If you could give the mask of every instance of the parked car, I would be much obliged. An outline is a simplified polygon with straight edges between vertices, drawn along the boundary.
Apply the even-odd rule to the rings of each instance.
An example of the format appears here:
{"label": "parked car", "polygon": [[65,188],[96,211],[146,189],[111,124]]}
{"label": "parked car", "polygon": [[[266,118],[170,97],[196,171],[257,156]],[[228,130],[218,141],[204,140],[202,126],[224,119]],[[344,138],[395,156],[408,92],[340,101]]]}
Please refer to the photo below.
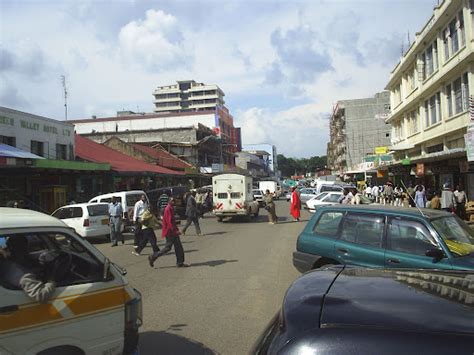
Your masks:
{"label": "parked car", "polygon": [[[73,228],[81,237],[85,238],[103,236],[109,236],[110,232],[109,221],[108,204],[104,203],[84,203],[80,204],[74,204],[61,207],[52,213],[52,216],[62,220],[67,225]],[[123,223],[122,225],[122,231],[123,229]]]}
{"label": "parked car", "polygon": [[296,250],[293,254],[293,265],[302,272],[328,264],[351,264],[368,267],[405,268],[427,268],[469,270],[474,270],[474,230],[456,216],[446,212],[428,209],[419,210],[395,207],[368,205],[337,205],[319,207],[299,236],[297,242]]}
{"label": "parked car", "polygon": [[112,197],[117,197],[119,201],[122,205],[123,213],[123,218],[125,227],[133,226],[133,212],[135,203],[139,200],[144,193],[146,197],[145,191],[140,190],[134,190],[130,191],[122,191],[111,193],[103,194],[95,197],[90,200],[89,203],[109,203],[112,201]]}
{"label": "parked car", "polygon": [[252,192],[254,200],[258,202],[260,208],[264,206],[264,195],[263,191],[257,189],[253,189]]}
{"label": "parked car", "polygon": [[316,210],[318,208],[325,205],[330,205],[338,203],[339,200],[343,194],[342,192],[324,192],[315,196],[306,202],[305,207],[310,212],[314,213]]}
{"label": "parked car", "polygon": [[169,196],[174,198],[175,205],[175,213],[182,218],[186,217],[185,216],[186,205],[185,196],[188,191],[189,193],[189,188],[185,186],[171,186],[169,187],[164,187],[147,191],[146,193],[148,197],[150,202],[150,206],[153,213],[158,214],[158,201],[161,195],[165,193]]}
{"label": "parked car", "polygon": [[143,321],[141,293],[131,287],[125,277],[126,271],[113,263],[91,244],[83,239],[70,227],[57,218],[31,210],[12,208],[0,208],[0,239],[6,239],[6,245],[23,246],[27,263],[23,263],[19,271],[25,272],[24,268],[38,277],[48,274],[48,280],[55,282],[55,288],[48,294],[42,292],[39,287],[26,287],[8,276],[18,263],[15,255],[0,258],[0,354],[138,354],[139,328]]}
{"label": "parked car", "polygon": [[255,354],[392,354],[448,354],[452,353],[472,355],[474,345],[474,312],[472,292],[474,281],[472,274],[458,271],[420,270],[378,270],[346,266],[335,266],[304,274],[290,286],[284,298],[281,309],[263,332],[250,353]]}
{"label": "parked car", "polygon": [[314,197],[318,194],[315,188],[302,188],[300,191],[300,199],[303,206],[308,200],[309,200]]}

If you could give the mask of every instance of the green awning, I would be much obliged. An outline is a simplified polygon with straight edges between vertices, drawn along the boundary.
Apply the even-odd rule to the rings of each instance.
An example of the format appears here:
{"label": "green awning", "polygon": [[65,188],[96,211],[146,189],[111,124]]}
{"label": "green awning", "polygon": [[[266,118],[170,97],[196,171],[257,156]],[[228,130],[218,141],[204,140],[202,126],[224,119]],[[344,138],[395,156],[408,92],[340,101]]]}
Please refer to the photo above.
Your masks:
{"label": "green awning", "polygon": [[39,168],[55,169],[70,170],[95,171],[107,171],[111,170],[110,164],[106,163],[101,163],[83,162],[77,161],[61,160],[43,159],[41,160],[35,160],[33,166]]}

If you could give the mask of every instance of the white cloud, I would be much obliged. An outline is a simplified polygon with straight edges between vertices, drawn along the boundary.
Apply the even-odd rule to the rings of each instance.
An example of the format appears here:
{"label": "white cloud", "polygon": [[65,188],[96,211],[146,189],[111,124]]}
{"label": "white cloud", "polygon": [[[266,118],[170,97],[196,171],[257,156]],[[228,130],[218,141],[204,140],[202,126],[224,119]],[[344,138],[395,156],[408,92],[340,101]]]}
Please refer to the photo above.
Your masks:
{"label": "white cloud", "polygon": [[297,106],[287,110],[275,111],[259,108],[251,108],[245,111],[236,113],[236,121],[242,128],[242,139],[244,144],[251,144],[268,143],[276,145],[279,153],[283,153],[287,156],[300,156],[308,157],[316,155],[325,155],[329,132],[328,123],[329,114],[326,112],[320,112],[316,105],[311,104],[305,105]]}
{"label": "white cloud", "polygon": [[119,38],[121,53],[127,63],[136,66],[142,65],[144,69],[152,71],[162,71],[181,66],[186,65],[189,59],[184,44],[184,38],[179,26],[177,19],[172,15],[164,13],[163,11],[150,9],[146,13],[146,18],[143,20],[133,21],[124,26],[120,31]]}

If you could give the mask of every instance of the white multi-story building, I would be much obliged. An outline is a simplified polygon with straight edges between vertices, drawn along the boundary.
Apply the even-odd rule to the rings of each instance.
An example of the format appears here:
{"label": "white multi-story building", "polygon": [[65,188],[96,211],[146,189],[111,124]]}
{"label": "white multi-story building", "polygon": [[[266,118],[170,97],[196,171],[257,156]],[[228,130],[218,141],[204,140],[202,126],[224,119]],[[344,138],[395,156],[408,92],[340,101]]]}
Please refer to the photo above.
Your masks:
{"label": "white multi-story building", "polygon": [[189,80],[185,81],[177,81],[177,84],[157,87],[153,93],[154,98],[155,112],[175,112],[198,111],[210,110],[215,109],[216,106],[224,106],[225,102],[224,99],[225,93],[216,85],[209,85],[195,82],[194,80]]}
{"label": "white multi-story building", "polygon": [[392,167],[395,177],[410,179],[416,176],[424,181],[425,185],[438,190],[445,182],[452,186],[459,183],[466,185],[470,188],[471,195],[474,195],[474,174],[468,174],[471,169],[466,158],[465,135],[470,124],[469,105],[469,95],[474,92],[474,0],[445,0],[434,8],[433,14],[392,72],[386,88],[391,94],[391,117],[386,120],[392,127],[392,151],[397,164]]}

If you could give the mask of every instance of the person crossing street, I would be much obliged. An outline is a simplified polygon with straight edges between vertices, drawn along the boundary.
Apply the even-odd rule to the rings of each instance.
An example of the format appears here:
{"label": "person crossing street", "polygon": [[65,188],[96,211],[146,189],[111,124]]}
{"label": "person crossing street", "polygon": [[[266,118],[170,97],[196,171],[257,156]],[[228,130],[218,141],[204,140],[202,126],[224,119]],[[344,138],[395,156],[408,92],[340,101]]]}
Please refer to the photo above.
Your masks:
{"label": "person crossing street", "polygon": [[182,234],[185,235],[186,231],[191,224],[192,223],[194,223],[197,235],[202,237],[202,235],[199,223],[199,215],[196,201],[195,199],[196,193],[194,190],[189,196],[186,203],[186,209],[185,213],[186,217],[186,223],[182,230]]}
{"label": "person crossing street", "polygon": [[134,208],[133,215],[133,219],[135,223],[135,227],[134,240],[135,249],[137,249],[139,244],[140,244],[140,240],[142,232],[141,223],[141,218],[143,214],[148,207],[148,203],[145,195],[143,194],[142,194],[139,200],[135,203]]}
{"label": "person crossing street", "polygon": [[121,226],[122,222],[123,210],[121,203],[118,202],[118,198],[114,195],[111,202],[108,207],[109,218],[110,234],[110,240],[112,244],[112,248],[118,245],[118,239],[121,239],[123,245],[124,244],[124,240],[123,236],[121,232]]}
{"label": "person crossing street", "polygon": [[152,254],[148,257],[149,265],[154,268],[154,263],[159,257],[164,255],[170,251],[173,246],[176,254],[177,267],[188,267],[189,265],[184,263],[185,258],[184,253],[183,247],[180,238],[180,232],[177,226],[175,218],[174,203],[174,198],[171,197],[165,210],[163,215],[162,232],[162,238],[166,238],[166,243],[165,247],[161,250]]}

